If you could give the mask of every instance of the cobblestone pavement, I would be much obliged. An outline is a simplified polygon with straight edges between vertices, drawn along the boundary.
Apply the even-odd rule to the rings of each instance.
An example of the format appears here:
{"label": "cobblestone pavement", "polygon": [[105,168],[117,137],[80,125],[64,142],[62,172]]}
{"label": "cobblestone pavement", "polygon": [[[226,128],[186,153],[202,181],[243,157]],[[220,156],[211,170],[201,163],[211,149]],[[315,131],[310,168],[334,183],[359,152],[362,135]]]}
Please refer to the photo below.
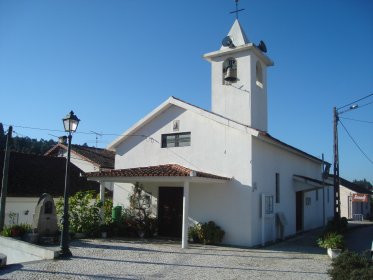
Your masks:
{"label": "cobblestone pavement", "polygon": [[348,249],[348,250],[357,252],[359,253],[370,252],[372,248],[373,238],[373,224],[370,222],[365,222],[367,223],[363,223],[357,224],[355,227],[351,225],[349,230],[345,235],[345,244]]}
{"label": "cobblestone pavement", "polygon": [[133,241],[113,239],[103,240],[77,240],[72,242],[70,247],[73,254],[73,258],[66,260],[44,261],[12,265],[0,271],[0,279],[215,279],[329,279],[327,272],[330,266],[330,262],[324,250],[314,246],[314,235],[307,234],[274,245],[259,249],[249,249],[232,247],[192,245],[187,249],[182,250],[179,242],[156,241]]}

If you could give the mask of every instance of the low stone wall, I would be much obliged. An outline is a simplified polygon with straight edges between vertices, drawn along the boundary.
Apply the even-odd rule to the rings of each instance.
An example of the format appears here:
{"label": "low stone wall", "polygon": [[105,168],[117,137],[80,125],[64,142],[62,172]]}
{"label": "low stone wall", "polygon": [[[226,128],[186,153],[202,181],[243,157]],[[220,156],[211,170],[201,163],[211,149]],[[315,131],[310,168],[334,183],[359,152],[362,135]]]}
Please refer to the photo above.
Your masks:
{"label": "low stone wall", "polygon": [[[54,259],[58,257],[58,251],[56,250],[50,249],[19,240],[13,238],[0,236],[0,254],[2,249],[6,252],[10,252],[8,256],[8,264],[15,263],[38,260],[49,259]],[[18,262],[17,259],[21,260]]]}

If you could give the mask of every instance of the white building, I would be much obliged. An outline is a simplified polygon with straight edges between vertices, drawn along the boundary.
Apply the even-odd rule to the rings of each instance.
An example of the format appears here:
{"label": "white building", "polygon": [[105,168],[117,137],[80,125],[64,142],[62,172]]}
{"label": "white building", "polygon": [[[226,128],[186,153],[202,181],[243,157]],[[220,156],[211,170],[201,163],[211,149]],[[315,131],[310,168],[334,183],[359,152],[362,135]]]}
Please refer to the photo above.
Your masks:
{"label": "white building", "polygon": [[369,218],[371,214],[370,202],[371,198],[372,192],[362,187],[340,177],[340,194],[341,200],[340,204],[341,212],[341,217],[345,217],[348,219],[362,220],[365,218]]}
{"label": "white building", "polygon": [[[327,218],[333,216],[333,198],[332,187],[323,185],[322,179],[323,163],[320,159],[280,141],[270,135],[267,130],[267,67],[273,66],[273,62],[265,53],[263,47],[259,47],[250,42],[236,19],[220,50],[206,54],[204,58],[212,64],[212,107],[210,112],[176,98],[171,97],[138,122],[110,145],[108,149],[115,151],[115,170],[89,173],[89,178],[103,183],[114,183],[114,204],[128,205],[128,196],[132,189],[133,182],[141,182],[152,199],[153,211],[159,218],[159,231],[161,235],[182,236],[182,247],[187,247],[187,234],[188,226],[195,222],[215,221],[225,232],[223,243],[244,246],[253,246],[294,234],[300,231],[322,226]],[[134,137],[141,134],[147,137]],[[331,196],[327,200],[327,192]]]}
{"label": "white building", "polygon": [[[105,149],[98,148],[79,145],[71,145],[71,155],[70,162],[84,172],[91,172],[103,170],[110,169],[114,168],[114,153]],[[68,147],[65,142],[67,137],[61,137],[58,143],[45,153],[45,156],[63,157],[67,159],[67,153]]]}

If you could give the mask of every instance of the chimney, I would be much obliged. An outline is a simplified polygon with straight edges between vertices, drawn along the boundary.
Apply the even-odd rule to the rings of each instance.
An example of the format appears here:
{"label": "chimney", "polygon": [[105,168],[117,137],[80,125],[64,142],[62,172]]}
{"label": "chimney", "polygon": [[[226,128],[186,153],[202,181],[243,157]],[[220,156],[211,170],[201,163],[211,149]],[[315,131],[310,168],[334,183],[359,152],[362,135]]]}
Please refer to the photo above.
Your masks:
{"label": "chimney", "polygon": [[66,145],[67,143],[67,136],[60,136],[58,139],[58,143],[61,144],[62,144]]}

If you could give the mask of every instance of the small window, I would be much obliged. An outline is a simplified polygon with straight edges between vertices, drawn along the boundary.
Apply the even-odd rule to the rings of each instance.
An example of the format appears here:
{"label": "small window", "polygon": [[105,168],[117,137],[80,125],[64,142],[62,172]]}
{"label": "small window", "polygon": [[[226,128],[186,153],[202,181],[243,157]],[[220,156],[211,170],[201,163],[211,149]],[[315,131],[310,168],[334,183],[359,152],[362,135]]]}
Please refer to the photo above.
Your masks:
{"label": "small window", "polygon": [[275,188],[276,199],[276,203],[280,203],[280,175],[281,174],[277,173],[276,174],[275,180],[276,180],[275,184],[276,184],[275,186],[276,190]]}
{"label": "small window", "polygon": [[256,82],[257,86],[260,86],[258,87],[263,88],[263,72],[261,64],[259,61],[257,61],[256,66]]}
{"label": "small window", "polygon": [[185,133],[163,134],[162,137],[162,148],[179,147],[190,146],[191,142],[191,135],[190,131]]}
{"label": "small window", "polygon": [[330,203],[330,191],[329,193],[330,189],[329,187],[327,190],[327,202]]}
{"label": "small window", "polygon": [[306,204],[305,202],[306,206],[310,206],[311,204],[311,198],[310,197],[306,197],[305,200]]}
{"label": "small window", "polygon": [[274,213],[273,196],[269,195],[271,196],[266,195],[265,198],[265,215],[269,215]]}
{"label": "small window", "polygon": [[320,191],[316,190],[316,201],[320,200],[319,199],[319,192]]}

